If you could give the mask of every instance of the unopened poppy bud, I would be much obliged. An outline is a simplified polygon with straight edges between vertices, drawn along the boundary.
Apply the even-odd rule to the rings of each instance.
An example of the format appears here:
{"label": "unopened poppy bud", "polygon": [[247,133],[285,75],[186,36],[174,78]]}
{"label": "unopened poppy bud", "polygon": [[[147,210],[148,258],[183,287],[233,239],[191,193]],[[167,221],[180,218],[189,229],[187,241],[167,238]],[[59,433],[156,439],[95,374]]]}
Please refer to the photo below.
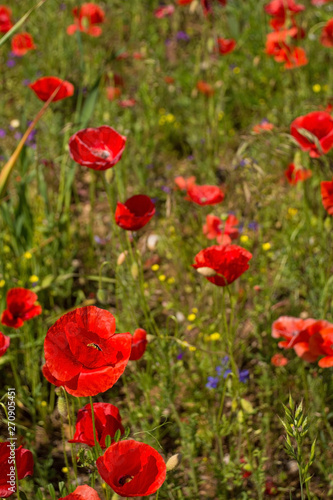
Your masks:
{"label": "unopened poppy bud", "polygon": [[136,280],[138,277],[139,271],[137,263],[134,262],[131,267],[131,273],[134,280]]}
{"label": "unopened poppy bud", "polygon": [[107,303],[107,291],[102,289],[98,289],[97,294],[97,298],[100,303],[105,304]]}
{"label": "unopened poppy bud", "polygon": [[117,263],[118,266],[122,265],[126,258],[128,252],[127,251],[127,250],[123,252],[118,256]]}
{"label": "unopened poppy bud", "polygon": [[180,463],[183,456],[179,453],[170,457],[166,463],[166,467],[167,471],[170,471],[174,469],[179,466]]}
{"label": "unopened poppy bud", "polygon": [[211,277],[216,275],[217,274],[215,270],[211,268],[207,267],[200,267],[202,268],[198,268],[197,271],[198,273],[206,277]]}
{"label": "unopened poppy bud", "polygon": [[111,184],[113,180],[114,176],[114,171],[112,169],[108,169],[105,173],[105,178],[107,182],[107,183]]}
{"label": "unopened poppy bud", "polygon": [[57,407],[59,412],[62,417],[67,417],[67,412],[65,400],[62,396],[59,396],[57,402]]}

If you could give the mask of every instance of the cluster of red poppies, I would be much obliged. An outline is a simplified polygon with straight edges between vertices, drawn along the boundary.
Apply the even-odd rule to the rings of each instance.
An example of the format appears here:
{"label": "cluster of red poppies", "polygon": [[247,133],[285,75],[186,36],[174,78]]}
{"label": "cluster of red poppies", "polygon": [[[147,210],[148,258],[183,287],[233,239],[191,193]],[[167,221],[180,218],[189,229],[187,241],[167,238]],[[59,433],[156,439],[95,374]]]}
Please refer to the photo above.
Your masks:
{"label": "cluster of red poppies", "polygon": [[272,326],[272,336],[275,338],[280,338],[284,339],[278,343],[279,347],[286,349],[293,349],[299,357],[308,362],[316,362],[320,356],[321,358],[317,364],[322,368],[333,367],[333,324],[325,320],[303,319],[285,316],[282,316],[275,321]]}

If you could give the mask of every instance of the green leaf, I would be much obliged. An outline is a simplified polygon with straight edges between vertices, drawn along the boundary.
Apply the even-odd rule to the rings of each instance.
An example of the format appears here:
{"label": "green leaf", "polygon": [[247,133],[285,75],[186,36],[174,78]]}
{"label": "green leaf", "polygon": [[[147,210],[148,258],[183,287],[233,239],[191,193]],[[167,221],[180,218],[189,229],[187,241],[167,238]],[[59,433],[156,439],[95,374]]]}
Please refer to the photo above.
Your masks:
{"label": "green leaf", "polygon": [[80,125],[84,128],[87,126],[94,112],[96,105],[99,93],[99,88],[102,77],[103,76],[99,75],[89,92],[82,109],[80,119]]}

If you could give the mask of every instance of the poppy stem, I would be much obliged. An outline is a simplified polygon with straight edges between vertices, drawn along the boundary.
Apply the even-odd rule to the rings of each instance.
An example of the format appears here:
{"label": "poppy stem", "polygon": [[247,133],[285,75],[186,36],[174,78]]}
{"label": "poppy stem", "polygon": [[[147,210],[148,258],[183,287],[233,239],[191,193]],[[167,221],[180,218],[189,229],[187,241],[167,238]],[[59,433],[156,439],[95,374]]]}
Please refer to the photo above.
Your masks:
{"label": "poppy stem", "polygon": [[95,447],[98,454],[99,457],[101,453],[101,448],[97,439],[96,430],[95,418],[94,411],[92,396],[89,396],[89,398],[91,409],[92,422],[94,439]]}
{"label": "poppy stem", "polygon": [[[72,424],[69,401],[68,395],[65,389],[63,387],[63,390],[65,397],[67,409],[68,422],[69,426],[69,432],[71,440],[73,438],[72,425]],[[76,484],[77,485],[78,485],[77,474],[77,465],[74,452],[74,447],[73,443],[70,443],[71,451],[72,464],[73,466]]]}

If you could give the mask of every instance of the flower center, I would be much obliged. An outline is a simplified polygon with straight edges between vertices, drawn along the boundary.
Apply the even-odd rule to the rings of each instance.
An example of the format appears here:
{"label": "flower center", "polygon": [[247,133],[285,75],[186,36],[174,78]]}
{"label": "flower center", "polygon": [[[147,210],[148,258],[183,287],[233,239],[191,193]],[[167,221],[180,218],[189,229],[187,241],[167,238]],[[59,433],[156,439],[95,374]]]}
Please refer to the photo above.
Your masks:
{"label": "flower center", "polygon": [[124,476],[122,476],[118,481],[121,486],[124,486],[125,484],[131,482],[134,477],[135,476],[126,475]]}
{"label": "flower center", "polygon": [[94,343],[89,343],[91,344],[87,344],[87,347],[93,347],[93,348],[98,350],[98,351],[102,352],[102,350],[98,344]]}
{"label": "flower center", "polygon": [[96,149],[92,149],[92,153],[96,156],[97,156],[103,159],[107,159],[111,154],[110,152],[106,150]]}

